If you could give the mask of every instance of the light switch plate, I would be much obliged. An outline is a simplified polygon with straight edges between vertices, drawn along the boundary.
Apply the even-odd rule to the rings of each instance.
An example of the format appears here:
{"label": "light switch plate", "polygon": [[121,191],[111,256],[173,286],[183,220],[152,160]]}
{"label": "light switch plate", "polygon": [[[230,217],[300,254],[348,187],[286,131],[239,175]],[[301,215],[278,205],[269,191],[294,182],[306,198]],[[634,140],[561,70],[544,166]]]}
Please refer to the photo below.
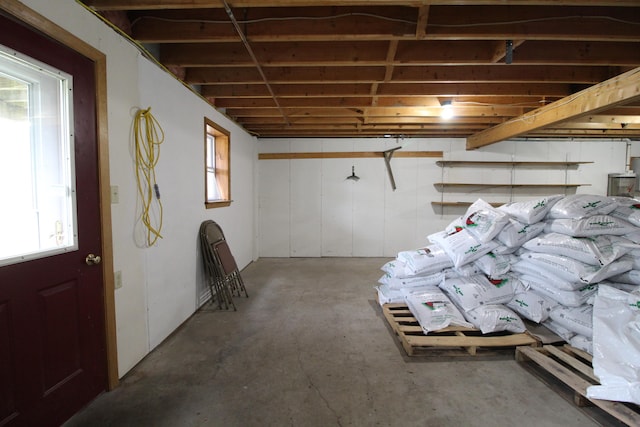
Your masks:
{"label": "light switch plate", "polygon": [[111,186],[111,204],[118,204],[119,202],[119,187],[117,186]]}
{"label": "light switch plate", "polygon": [[122,287],[122,272],[120,271],[115,271],[114,275],[115,289],[118,289]]}

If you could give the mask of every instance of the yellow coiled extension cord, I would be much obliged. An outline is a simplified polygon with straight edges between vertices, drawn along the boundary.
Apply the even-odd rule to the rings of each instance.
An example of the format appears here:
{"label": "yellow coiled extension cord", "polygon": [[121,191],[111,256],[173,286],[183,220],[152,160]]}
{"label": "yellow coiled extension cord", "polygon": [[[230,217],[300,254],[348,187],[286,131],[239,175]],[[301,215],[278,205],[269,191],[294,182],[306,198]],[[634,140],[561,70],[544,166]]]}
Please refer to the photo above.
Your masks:
{"label": "yellow coiled extension cord", "polygon": [[[158,239],[162,237],[160,233],[162,228],[163,216],[163,209],[160,197],[159,188],[156,181],[155,167],[159,161],[160,147],[164,140],[164,132],[156,119],[151,113],[151,108],[144,110],[138,110],[135,117],[134,124],[135,151],[136,174],[138,189],[142,203],[141,221],[146,226],[146,243],[149,247],[154,245]],[[151,212],[154,199],[157,206],[156,226],[154,225]]]}

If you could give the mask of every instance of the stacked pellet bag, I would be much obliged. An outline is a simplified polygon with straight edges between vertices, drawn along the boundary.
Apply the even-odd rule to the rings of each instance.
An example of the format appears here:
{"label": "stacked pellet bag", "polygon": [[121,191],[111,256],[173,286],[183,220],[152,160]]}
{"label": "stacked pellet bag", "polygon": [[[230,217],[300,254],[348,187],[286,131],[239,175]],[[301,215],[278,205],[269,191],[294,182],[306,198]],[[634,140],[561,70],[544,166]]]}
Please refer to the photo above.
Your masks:
{"label": "stacked pellet bag", "polygon": [[640,201],[629,198],[617,198],[594,195],[552,195],[526,201],[506,204],[496,208],[480,199],[473,203],[462,216],[453,221],[445,230],[428,236],[430,244],[425,248],[397,253],[396,259],[384,265],[378,293],[380,303],[405,302],[426,333],[452,325],[474,326],[484,333],[501,331],[522,332],[526,330],[522,318],[542,324],[576,347],[593,353],[594,304],[599,286],[608,286],[630,295],[640,294]]}

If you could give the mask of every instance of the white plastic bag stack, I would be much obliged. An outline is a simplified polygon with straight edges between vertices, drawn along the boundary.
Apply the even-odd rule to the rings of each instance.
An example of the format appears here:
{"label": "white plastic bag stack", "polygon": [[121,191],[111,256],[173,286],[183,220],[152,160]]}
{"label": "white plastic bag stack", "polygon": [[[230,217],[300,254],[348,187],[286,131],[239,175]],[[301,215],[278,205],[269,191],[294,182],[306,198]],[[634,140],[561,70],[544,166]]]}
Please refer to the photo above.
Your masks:
{"label": "white plastic bag stack", "polygon": [[[429,245],[421,249],[399,252],[397,258],[383,266],[384,275],[379,280],[380,301],[407,301],[412,290],[414,295],[425,290],[431,293],[443,292],[469,323],[487,333],[501,330],[522,331],[524,327],[520,317],[545,325],[572,345],[590,352],[597,343],[593,342],[593,305],[600,282],[625,291],[640,289],[640,200],[580,194],[568,196],[554,195],[508,204],[495,208],[481,199],[472,204],[463,215],[451,222],[444,230],[428,236]],[[424,313],[427,306],[413,301],[410,308],[425,331],[432,331],[439,323]]]}
{"label": "white plastic bag stack", "polygon": [[572,195],[561,199],[550,209],[545,219],[545,231],[523,244],[520,259],[511,269],[521,275],[521,281],[531,290],[557,304],[548,312],[549,318],[541,321],[552,330],[562,328],[560,336],[575,346],[588,352],[592,352],[592,327],[593,308],[588,304],[596,294],[599,283],[607,279],[613,280],[628,273],[633,268],[633,258],[628,255],[637,245],[622,236],[638,230],[633,224],[612,215],[619,205],[614,198],[592,195]]}
{"label": "white plastic bag stack", "polygon": [[[526,327],[515,312],[504,305],[513,299],[516,293],[525,290],[517,277],[509,273],[512,264],[517,258],[509,254],[527,240],[521,236],[531,237],[542,231],[542,227],[532,227],[510,219],[509,214],[479,199],[468,208],[465,214],[453,222],[442,232],[430,235],[429,240],[442,247],[454,263],[454,270],[441,281],[440,287],[463,313],[465,318],[484,333],[501,331],[524,332]],[[498,247],[504,248],[501,253],[491,252]],[[511,231],[503,232],[506,227]]]}

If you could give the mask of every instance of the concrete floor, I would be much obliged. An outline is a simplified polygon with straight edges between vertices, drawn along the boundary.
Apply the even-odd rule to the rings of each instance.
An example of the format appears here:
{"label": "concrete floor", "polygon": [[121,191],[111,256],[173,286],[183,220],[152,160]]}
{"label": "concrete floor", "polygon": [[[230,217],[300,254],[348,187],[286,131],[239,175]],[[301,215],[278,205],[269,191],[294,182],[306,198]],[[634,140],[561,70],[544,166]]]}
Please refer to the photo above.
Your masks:
{"label": "concrete floor", "polygon": [[567,402],[510,357],[452,359],[408,358],[387,325],[375,300],[374,286],[381,273],[379,269],[388,259],[374,258],[319,258],[313,259],[262,259],[248,266],[242,273],[250,298],[236,298],[238,312],[220,311],[207,304],[170,337],[122,379],[120,387],[99,397],[89,406],[66,423],[64,427],[87,426],[393,426],[507,426],[511,427],[542,426],[585,427],[599,425],[571,403]]}

